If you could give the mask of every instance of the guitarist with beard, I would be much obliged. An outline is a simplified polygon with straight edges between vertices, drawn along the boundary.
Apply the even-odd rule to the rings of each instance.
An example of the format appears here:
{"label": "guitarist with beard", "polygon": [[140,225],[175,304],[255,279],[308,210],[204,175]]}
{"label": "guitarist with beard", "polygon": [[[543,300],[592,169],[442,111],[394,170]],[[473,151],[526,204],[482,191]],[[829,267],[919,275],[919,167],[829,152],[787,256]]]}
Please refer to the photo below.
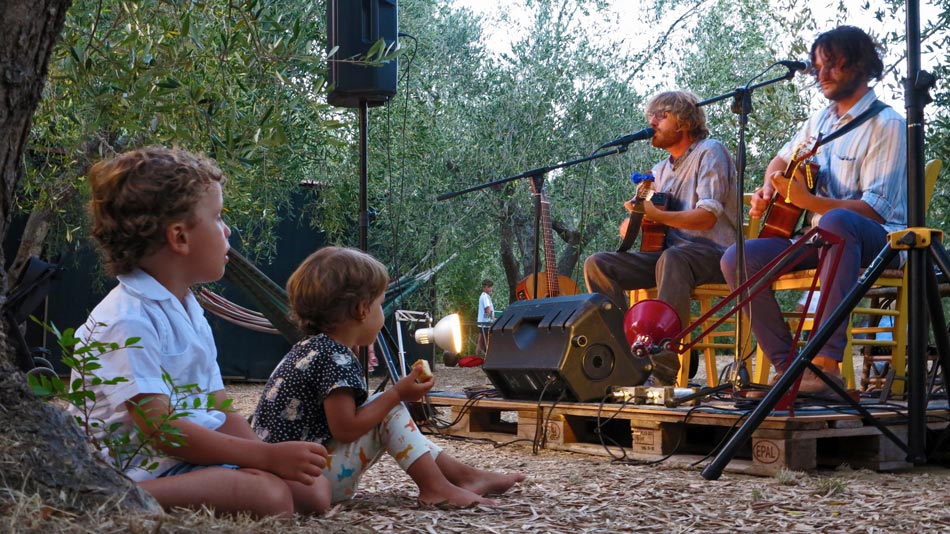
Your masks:
{"label": "guitarist with beard", "polygon": [[[750,216],[761,217],[776,193],[805,212],[806,225],[818,226],[842,238],[844,245],[836,277],[830,280],[826,272],[831,267],[828,262],[819,274],[821,291],[826,296],[827,310],[834,310],[857,281],[860,268],[867,266],[886,243],[888,232],[906,228],[906,121],[894,110],[878,102],[869,80],[882,78],[883,66],[878,47],[866,32],[851,26],[842,26],[818,35],[810,50],[813,74],[829,105],[813,115],[767,165],[763,186],[754,193]],[[792,339],[773,292],[765,289],[751,301],[750,320],[757,341],[777,372],[771,384],[788,368]],[[745,247],[746,273],[755,273],[792,244],[790,238],[779,236],[749,240]],[[812,362],[830,378],[843,385],[839,367],[847,340],[846,323],[842,324]],[[811,371],[805,370],[799,391],[819,397],[828,397],[833,391]],[[788,169],[796,151],[824,138],[812,161],[818,166],[802,165],[796,173]],[[730,287],[736,288],[736,250],[732,246],[722,258],[721,269]],[[817,267],[817,250],[809,249],[805,261],[798,266],[804,269]],[[806,170],[812,175],[813,191],[807,185]],[[763,396],[762,391],[750,391],[747,396]]]}
{"label": "guitarist with beard", "polygon": [[[670,91],[657,94],[647,104],[645,115],[655,132],[651,142],[653,146],[667,151],[670,156],[653,167],[654,189],[665,196],[667,206],[661,211],[650,199],[641,200],[644,218],[668,226],[662,250],[652,252],[640,251],[599,252],[587,258],[584,265],[585,280],[589,291],[604,294],[623,311],[628,307],[627,290],[658,287],[658,297],[676,309],[683,326],[689,324],[689,304],[693,289],[699,284],[724,282],[718,264],[723,253],[735,240],[738,211],[736,204],[736,170],[732,156],[722,142],[709,138],[704,111],[698,106],[695,95],[682,91]],[[629,202],[625,206],[632,211],[633,204]]]}

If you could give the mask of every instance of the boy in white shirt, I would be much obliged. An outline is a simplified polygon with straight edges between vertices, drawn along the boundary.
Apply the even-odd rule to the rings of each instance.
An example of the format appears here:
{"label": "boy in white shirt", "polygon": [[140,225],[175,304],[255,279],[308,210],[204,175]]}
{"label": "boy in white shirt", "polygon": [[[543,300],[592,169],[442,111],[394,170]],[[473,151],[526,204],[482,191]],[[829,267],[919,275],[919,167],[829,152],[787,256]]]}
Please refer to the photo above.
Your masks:
{"label": "boy in white shirt", "polygon": [[[162,376],[167,372],[173,386],[196,385],[202,407],[211,396],[218,408],[228,399],[216,360],[216,350],[209,324],[190,289],[193,285],[215,281],[224,276],[230,230],[222,219],[224,175],[211,160],[177,149],[149,146],[97,164],[90,168],[92,235],[100,247],[108,270],[120,283],[95,307],[86,323],[76,331],[76,337],[86,342],[121,343],[132,337],[141,338],[135,345],[101,355],[96,376],[105,380],[121,376],[126,380],[113,385],[87,385],[97,396],[88,420],[105,420],[104,429],[117,422],[122,430],[135,427],[148,438],[147,445],[162,454],[139,454],[124,471],[165,508],[209,506],[219,513],[247,512],[259,516],[325,512],[329,507],[329,483],[321,474],[328,453],[322,446],[309,442],[263,443],[240,414],[216,409],[188,409],[184,417],[167,420],[181,435],[179,447],[157,435],[156,424],[169,414],[186,411],[175,404],[178,396]],[[157,467],[146,470],[143,465],[156,461]]]}
{"label": "boy in white shirt", "polygon": [[487,351],[490,329],[494,321],[494,310],[491,295],[493,288],[493,281],[487,278],[482,281],[483,291],[479,297],[477,324],[479,329],[479,336],[477,342],[476,355],[485,357]]}

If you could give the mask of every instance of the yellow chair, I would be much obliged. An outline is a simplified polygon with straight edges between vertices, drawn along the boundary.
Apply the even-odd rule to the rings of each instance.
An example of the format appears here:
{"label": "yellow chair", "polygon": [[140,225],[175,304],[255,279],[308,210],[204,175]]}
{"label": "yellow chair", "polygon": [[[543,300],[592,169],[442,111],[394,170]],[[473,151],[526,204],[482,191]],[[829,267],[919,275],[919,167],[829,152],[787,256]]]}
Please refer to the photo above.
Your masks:
{"label": "yellow chair", "polygon": [[[692,354],[692,350],[701,350],[704,356],[708,386],[718,385],[719,379],[716,359],[717,349],[730,350],[735,348],[735,315],[733,315],[699,341],[689,350],[679,354],[680,368],[676,384],[681,387],[688,386]],[[721,298],[729,295],[731,291],[727,285],[723,284],[703,284],[696,287],[691,298],[698,303],[699,315],[691,315],[690,321],[694,322],[711,310]],[[637,302],[649,298],[656,298],[657,292],[656,288],[633,290],[629,292],[631,306]],[[747,240],[759,235],[759,219],[753,219],[743,223],[743,230]],[[702,332],[719,320],[719,316],[713,316],[697,327]],[[744,197],[744,205],[750,205],[752,195],[747,193]],[[688,334],[682,341],[685,345],[691,338]],[[745,344],[749,345],[751,340],[747,339]],[[750,363],[746,360],[747,369]],[[747,326],[743,331],[748,332]],[[748,324],[744,319],[743,324]]]}
{"label": "yellow chair", "polygon": [[[872,306],[854,308],[848,327],[848,341],[841,366],[841,372],[848,388],[855,388],[853,352],[855,346],[870,347],[888,347],[892,351],[888,360],[899,376],[903,376],[906,359],[907,327],[907,301],[906,297],[907,275],[905,269],[888,269],[879,277],[870,293],[885,294],[893,297],[894,307],[889,309]],[[807,291],[810,287],[816,271],[811,269],[789,273],[778,278],[773,284],[773,290],[792,290]],[[925,167],[925,210],[929,209],[930,202],[942,164],[940,159],[928,161]],[[754,382],[766,384],[772,367],[759,348],[756,354],[755,371],[753,377]],[[802,314],[789,312],[785,314],[787,319],[792,322],[791,327],[795,327]],[[868,316],[866,324],[874,326],[854,326],[856,316]],[[878,326],[880,318],[886,316],[892,317],[891,326],[887,327]],[[894,393],[903,393],[903,382],[895,382]],[[811,318],[806,316],[806,323],[803,327],[803,331],[811,330],[812,324]],[[876,338],[883,333],[890,333],[889,340]],[[866,373],[870,367],[865,366]]]}

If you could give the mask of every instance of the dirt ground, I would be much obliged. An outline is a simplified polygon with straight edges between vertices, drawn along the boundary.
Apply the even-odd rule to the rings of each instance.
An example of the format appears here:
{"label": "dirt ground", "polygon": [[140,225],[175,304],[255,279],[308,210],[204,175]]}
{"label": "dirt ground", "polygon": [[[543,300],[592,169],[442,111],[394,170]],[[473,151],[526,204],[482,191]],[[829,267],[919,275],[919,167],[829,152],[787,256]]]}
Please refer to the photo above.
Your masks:
{"label": "dirt ground", "polygon": [[[527,481],[497,499],[500,505],[453,511],[418,505],[414,483],[387,458],[365,475],[356,498],[335,508],[324,518],[300,518],[282,530],[329,530],[387,532],[542,532],[549,533],[628,532],[720,532],[728,530],[743,532],[950,532],[950,468],[929,466],[884,474],[842,466],[834,471],[783,472],[774,477],[755,477],[726,473],[717,481],[707,481],[698,474],[701,466],[690,469],[665,465],[641,466],[612,463],[609,458],[542,449],[535,454],[530,443],[518,443],[498,448],[489,443],[432,437],[451,455],[480,467],[527,474]],[[439,390],[460,391],[462,387],[489,383],[481,368],[448,368],[439,364],[434,369]],[[235,384],[227,386],[238,411],[251,414],[263,386],[259,384]]]}

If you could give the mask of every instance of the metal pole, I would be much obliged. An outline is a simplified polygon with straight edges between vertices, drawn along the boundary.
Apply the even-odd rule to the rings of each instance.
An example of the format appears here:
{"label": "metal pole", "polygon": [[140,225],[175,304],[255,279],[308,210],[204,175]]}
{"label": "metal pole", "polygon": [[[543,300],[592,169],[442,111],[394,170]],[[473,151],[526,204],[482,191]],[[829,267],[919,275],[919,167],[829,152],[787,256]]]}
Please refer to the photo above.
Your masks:
{"label": "metal pole", "polygon": [[[926,413],[928,392],[926,376],[928,331],[926,290],[927,276],[926,270],[928,249],[912,248],[909,252],[905,267],[908,271],[908,345],[907,350],[908,380],[908,461],[918,465],[926,462]],[[924,150],[924,123],[923,108],[926,103],[923,98],[926,93],[920,69],[920,51],[919,0],[908,0],[906,6],[907,76],[905,83],[905,105],[907,120],[907,223],[910,228],[925,226],[923,172]]]}
{"label": "metal pole", "polygon": [[368,102],[365,100],[360,100],[359,107],[359,247],[363,252],[368,252],[368,227],[369,223],[368,206]]}
{"label": "metal pole", "polygon": [[[359,227],[358,242],[360,250],[368,252],[368,160],[368,101],[361,99],[359,103],[359,208],[358,221]],[[368,382],[369,376],[369,356],[368,347],[359,347],[359,360],[364,370],[364,377]]]}
{"label": "metal pole", "polygon": [[401,377],[406,377],[405,358],[405,353],[403,341],[402,330],[402,322],[397,316],[396,322],[397,336],[398,352],[400,364]]}

